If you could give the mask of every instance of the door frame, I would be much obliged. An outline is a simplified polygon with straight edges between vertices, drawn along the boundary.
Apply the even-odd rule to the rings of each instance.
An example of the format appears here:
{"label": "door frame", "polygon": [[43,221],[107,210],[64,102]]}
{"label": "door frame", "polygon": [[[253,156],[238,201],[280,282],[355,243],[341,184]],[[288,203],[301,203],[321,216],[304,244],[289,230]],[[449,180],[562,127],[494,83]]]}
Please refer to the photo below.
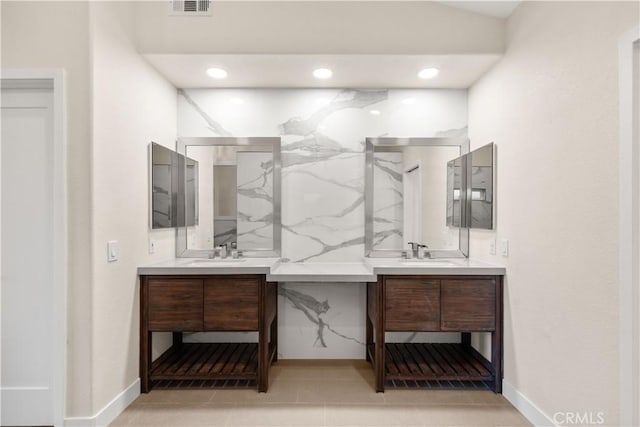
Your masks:
{"label": "door frame", "polygon": [[640,425],[640,266],[640,158],[640,71],[638,65],[638,57],[640,53],[640,26],[636,26],[623,34],[619,41],[619,92],[620,136],[619,239],[619,282],[620,320],[619,329],[620,373],[620,425]]}
{"label": "door frame", "polygon": [[0,81],[3,88],[24,89],[47,89],[52,88],[53,94],[53,231],[53,322],[52,326],[53,342],[52,362],[53,366],[52,379],[52,386],[54,425],[62,427],[64,423],[66,397],[67,309],[67,227],[66,150],[67,145],[66,122],[66,90],[65,73],[63,69],[1,69],[0,74]]}

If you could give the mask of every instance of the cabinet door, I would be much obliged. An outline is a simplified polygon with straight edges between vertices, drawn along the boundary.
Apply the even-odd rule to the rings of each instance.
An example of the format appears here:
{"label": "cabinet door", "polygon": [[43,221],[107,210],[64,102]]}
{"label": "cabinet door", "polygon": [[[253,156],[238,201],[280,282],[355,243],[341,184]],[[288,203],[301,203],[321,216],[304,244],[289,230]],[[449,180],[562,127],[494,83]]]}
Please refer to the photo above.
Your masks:
{"label": "cabinet door", "polygon": [[203,281],[196,279],[150,279],[148,283],[148,306],[149,330],[154,331],[201,331],[203,324]]}
{"label": "cabinet door", "polygon": [[204,330],[235,331],[258,331],[259,294],[260,278],[225,278],[205,279],[204,292]]}
{"label": "cabinet door", "polygon": [[459,280],[443,280],[441,285],[442,309],[442,330],[451,331],[490,331],[495,330],[495,295],[496,288],[494,279],[461,279]]}
{"label": "cabinet door", "polygon": [[386,298],[385,321],[385,330],[390,331],[438,331],[440,327],[440,280],[399,278],[397,279],[385,279],[385,294]]}

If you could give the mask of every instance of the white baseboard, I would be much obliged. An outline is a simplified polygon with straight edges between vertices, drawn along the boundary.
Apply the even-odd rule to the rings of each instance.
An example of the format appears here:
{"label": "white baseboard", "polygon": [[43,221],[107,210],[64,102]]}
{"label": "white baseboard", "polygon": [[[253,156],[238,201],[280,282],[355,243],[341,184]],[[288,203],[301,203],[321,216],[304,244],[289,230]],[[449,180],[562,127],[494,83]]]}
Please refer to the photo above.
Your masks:
{"label": "white baseboard", "polygon": [[74,417],[65,419],[65,427],[106,427],[118,417],[140,394],[140,380],[138,377],[134,382],[118,395],[95,415],[91,417]]}
{"label": "white baseboard", "polygon": [[532,402],[523,394],[512,385],[505,380],[503,380],[503,396],[530,422],[537,427],[549,427],[547,426],[557,427],[553,420],[549,417],[536,405]]}

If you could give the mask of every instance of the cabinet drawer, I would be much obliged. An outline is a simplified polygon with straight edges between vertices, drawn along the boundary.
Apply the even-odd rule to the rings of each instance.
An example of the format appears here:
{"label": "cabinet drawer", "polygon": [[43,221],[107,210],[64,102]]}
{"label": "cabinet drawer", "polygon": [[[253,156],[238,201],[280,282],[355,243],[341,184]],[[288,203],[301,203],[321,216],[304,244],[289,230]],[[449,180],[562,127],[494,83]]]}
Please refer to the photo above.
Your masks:
{"label": "cabinet drawer", "polygon": [[495,330],[495,301],[496,291],[495,280],[460,279],[462,280],[443,280],[441,284],[442,310],[442,330],[459,331],[490,331]]}
{"label": "cabinet drawer", "polygon": [[385,330],[390,331],[437,331],[440,327],[440,281],[424,279],[385,279],[386,302],[385,317]]}
{"label": "cabinet drawer", "polygon": [[217,278],[205,280],[204,289],[204,330],[245,331],[254,331],[258,329],[259,293],[260,280],[256,278],[241,279],[235,278]]}
{"label": "cabinet drawer", "polygon": [[201,331],[203,324],[203,281],[186,279],[150,279],[148,283],[148,323],[150,331]]}

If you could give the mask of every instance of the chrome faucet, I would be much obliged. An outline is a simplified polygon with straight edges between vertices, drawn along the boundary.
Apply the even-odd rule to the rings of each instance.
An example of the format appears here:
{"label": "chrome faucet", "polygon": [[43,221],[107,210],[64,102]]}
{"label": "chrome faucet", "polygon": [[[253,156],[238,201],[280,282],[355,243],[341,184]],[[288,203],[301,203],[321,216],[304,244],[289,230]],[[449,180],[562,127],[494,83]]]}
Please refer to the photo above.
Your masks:
{"label": "chrome faucet", "polygon": [[227,257],[227,243],[223,244],[218,247],[219,249],[219,253],[221,258],[223,258],[223,259]]}
{"label": "chrome faucet", "polygon": [[418,259],[424,258],[424,253],[421,249],[425,248],[424,249],[428,248],[428,246],[424,244],[422,244],[415,242],[408,242],[408,243],[411,247],[411,251],[413,259],[414,258],[420,258]]}

